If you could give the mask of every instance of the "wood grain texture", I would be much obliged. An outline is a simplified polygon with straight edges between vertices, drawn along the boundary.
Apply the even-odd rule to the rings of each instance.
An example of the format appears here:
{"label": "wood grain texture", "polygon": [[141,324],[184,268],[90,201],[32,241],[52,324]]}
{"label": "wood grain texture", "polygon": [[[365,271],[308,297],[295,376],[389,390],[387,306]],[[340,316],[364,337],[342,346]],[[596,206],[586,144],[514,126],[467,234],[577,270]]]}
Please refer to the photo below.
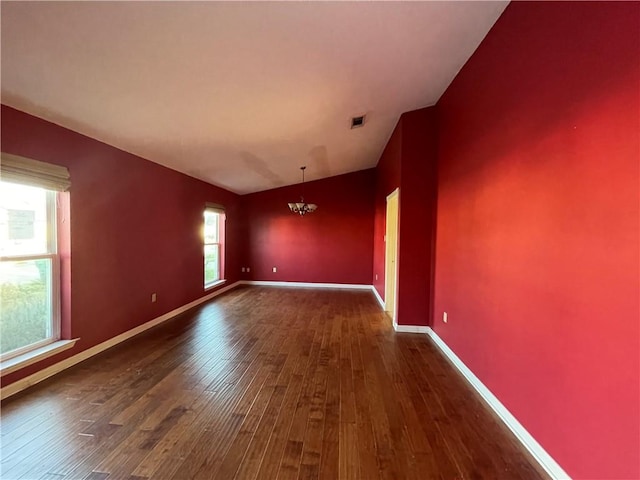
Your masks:
{"label": "wood grain texture", "polygon": [[241,287],[4,401],[1,413],[1,479],[164,479],[451,479],[537,479],[548,478],[425,335],[395,333],[370,292]]}

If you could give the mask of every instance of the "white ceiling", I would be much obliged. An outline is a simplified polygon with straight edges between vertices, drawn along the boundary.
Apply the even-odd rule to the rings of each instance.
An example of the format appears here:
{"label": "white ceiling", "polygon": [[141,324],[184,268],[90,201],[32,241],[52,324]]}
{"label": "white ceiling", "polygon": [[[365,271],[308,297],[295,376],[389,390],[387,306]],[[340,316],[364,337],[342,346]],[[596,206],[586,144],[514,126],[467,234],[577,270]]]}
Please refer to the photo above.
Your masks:
{"label": "white ceiling", "polygon": [[[247,193],[300,182],[299,166],[307,164],[306,178],[312,180],[375,166],[401,112],[434,105],[509,2],[226,2],[1,2],[2,102],[145,158],[238,193]],[[368,121],[363,128],[350,130],[350,117],[365,113]]]}

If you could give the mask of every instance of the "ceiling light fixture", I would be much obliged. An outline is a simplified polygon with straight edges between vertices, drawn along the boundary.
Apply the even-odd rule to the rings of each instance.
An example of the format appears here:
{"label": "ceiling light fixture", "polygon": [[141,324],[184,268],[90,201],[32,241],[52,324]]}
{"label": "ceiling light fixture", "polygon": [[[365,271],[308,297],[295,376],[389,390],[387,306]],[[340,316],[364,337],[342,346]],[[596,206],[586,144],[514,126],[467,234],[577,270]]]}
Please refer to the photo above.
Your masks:
{"label": "ceiling light fixture", "polygon": [[289,208],[293,213],[297,213],[301,216],[305,215],[306,213],[313,212],[317,209],[317,204],[309,204],[304,201],[304,173],[307,166],[300,167],[302,174],[302,190],[301,201],[297,203],[288,203]]}

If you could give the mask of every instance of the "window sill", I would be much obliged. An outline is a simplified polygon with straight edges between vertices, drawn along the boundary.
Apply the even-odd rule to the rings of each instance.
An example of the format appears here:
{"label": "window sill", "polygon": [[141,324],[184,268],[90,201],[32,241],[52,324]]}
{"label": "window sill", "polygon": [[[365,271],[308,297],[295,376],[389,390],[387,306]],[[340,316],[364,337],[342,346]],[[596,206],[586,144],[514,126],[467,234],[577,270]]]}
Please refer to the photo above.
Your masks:
{"label": "window sill", "polygon": [[0,365],[0,376],[4,376],[8,374],[57,354],[73,347],[78,339],[78,338],[70,340],[60,340],[9,359],[1,362]]}
{"label": "window sill", "polygon": [[224,284],[226,283],[226,279],[222,279],[209,284],[205,285],[204,290],[206,291]]}

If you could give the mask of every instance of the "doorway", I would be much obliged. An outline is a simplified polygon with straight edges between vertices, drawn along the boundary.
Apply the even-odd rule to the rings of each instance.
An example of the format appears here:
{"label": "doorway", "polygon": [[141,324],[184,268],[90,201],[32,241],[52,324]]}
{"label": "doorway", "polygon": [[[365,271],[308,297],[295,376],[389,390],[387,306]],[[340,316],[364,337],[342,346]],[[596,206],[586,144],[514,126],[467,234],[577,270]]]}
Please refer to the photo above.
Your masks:
{"label": "doorway", "polygon": [[385,257],[385,311],[391,316],[394,326],[397,322],[397,310],[396,306],[397,294],[397,266],[398,224],[399,202],[399,188],[387,196],[386,211]]}

